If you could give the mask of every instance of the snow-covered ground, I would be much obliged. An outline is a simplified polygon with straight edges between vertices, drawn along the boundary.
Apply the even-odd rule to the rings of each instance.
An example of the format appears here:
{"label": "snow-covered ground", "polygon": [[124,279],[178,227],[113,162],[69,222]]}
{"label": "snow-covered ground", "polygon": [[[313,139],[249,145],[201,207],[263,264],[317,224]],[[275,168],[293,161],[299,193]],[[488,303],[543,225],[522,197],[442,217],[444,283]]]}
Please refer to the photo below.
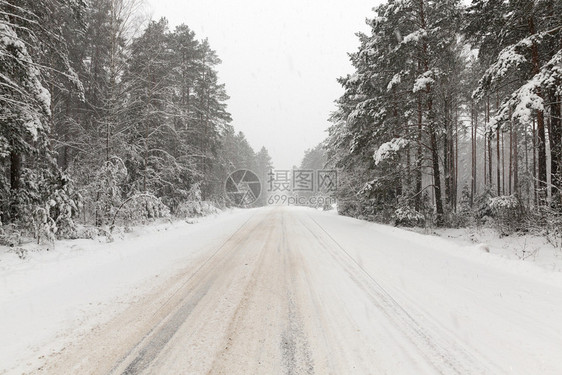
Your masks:
{"label": "snow-covered ground", "polygon": [[96,240],[66,240],[57,242],[55,248],[45,252],[44,247],[27,244],[24,248],[29,249],[24,260],[9,248],[0,246],[0,373],[20,373],[34,367],[43,357],[59,350],[69,341],[88,331],[125,309],[128,304],[164,281],[183,267],[224,240],[252,215],[252,211],[234,210],[203,218],[189,220],[194,224],[183,221],[164,223],[136,228],[122,238],[108,244],[104,236]]}
{"label": "snow-covered ground", "polygon": [[412,229],[413,231],[424,234],[434,235],[451,240],[464,247],[482,250],[506,259],[515,260],[521,260],[538,266],[550,271],[562,272],[562,238],[554,237],[549,241],[545,235],[534,234],[530,233],[514,233],[508,236],[500,236],[498,232],[491,228],[480,227],[482,228],[469,227],[456,229],[452,228]]}
{"label": "snow-covered ground", "polygon": [[[182,222],[146,227],[110,244],[88,240],[60,241],[53,251],[29,252],[24,260],[2,247],[0,254],[0,373],[19,374],[65,358],[52,353],[77,350],[60,364],[45,368],[42,373],[63,373],[68,359],[83,358],[82,348],[67,345],[83,338],[139,301],[151,291],[160,290],[175,276],[184,295],[177,295],[177,309],[169,303],[170,312],[158,324],[165,332],[155,328],[136,348],[154,350],[154,364],[146,364],[145,373],[172,363],[175,367],[167,372],[218,373],[228,368],[232,374],[261,373],[280,373],[281,369],[317,373],[365,374],[374,371],[395,374],[469,373],[562,374],[562,275],[556,249],[537,251],[523,261],[517,256],[518,246],[540,246],[540,239],[499,238],[484,230],[477,239],[469,232],[446,230],[438,237],[352,219],[310,209],[280,207],[227,212],[189,224]],[[149,318],[137,328],[147,327],[157,314],[141,304]],[[117,356],[125,368],[130,358],[135,363],[135,349],[127,357]],[[103,362],[111,369],[116,360],[106,355]],[[170,336],[166,330],[172,326],[184,334]],[[85,373],[97,373],[84,358]],[[154,349],[151,345],[164,339],[164,348]],[[190,351],[173,347],[174,341]]]}

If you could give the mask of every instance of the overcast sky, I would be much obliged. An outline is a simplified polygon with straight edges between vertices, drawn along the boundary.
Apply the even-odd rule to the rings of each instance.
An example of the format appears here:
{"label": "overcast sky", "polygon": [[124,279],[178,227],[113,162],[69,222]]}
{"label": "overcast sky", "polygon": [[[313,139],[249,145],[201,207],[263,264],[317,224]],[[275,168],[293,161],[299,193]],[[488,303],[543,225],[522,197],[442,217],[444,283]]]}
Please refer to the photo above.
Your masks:
{"label": "overcast sky", "polygon": [[353,72],[347,53],[355,51],[359,44],[355,33],[359,31],[369,32],[364,19],[372,17],[372,10],[381,0],[286,0],[278,1],[256,0],[147,0],[153,20],[164,16],[169,20],[171,29],[184,22],[195,32],[198,39],[208,38],[211,46],[222,60],[222,64],[218,67],[220,81],[225,83],[229,95],[228,110],[232,114],[234,128],[244,133],[256,152],[263,146],[267,148],[277,169],[289,169],[294,165],[300,165],[305,150],[313,147],[327,136],[329,114],[335,109],[334,101],[344,92],[336,80],[340,76]]}

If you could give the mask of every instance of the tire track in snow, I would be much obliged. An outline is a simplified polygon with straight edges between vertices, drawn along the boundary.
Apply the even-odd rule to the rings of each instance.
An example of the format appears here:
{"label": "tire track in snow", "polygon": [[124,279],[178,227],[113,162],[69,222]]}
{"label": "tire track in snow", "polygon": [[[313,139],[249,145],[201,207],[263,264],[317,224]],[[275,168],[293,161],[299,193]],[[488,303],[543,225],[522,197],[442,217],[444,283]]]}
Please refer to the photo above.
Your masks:
{"label": "tire track in snow", "polygon": [[413,343],[422,357],[440,374],[499,374],[503,372],[488,361],[480,354],[456,341],[452,335],[427,322],[426,326],[431,326],[431,329],[426,328],[389,294],[364,267],[312,217],[308,215],[309,220],[315,223],[316,231],[307,223],[301,220],[302,226],[306,228],[324,249],[331,255],[333,259],[345,269],[349,276],[369,297],[372,302],[401,333]]}
{"label": "tire track in snow", "polygon": [[173,315],[158,331],[147,343],[143,345],[136,356],[125,369],[121,374],[137,374],[146,369],[159,354],[167,343],[168,343],[199,302],[207,293],[211,286],[212,282],[210,281],[194,292],[192,297],[177,310]]}
{"label": "tire track in snow", "polygon": [[286,327],[282,333],[280,345],[281,349],[281,358],[286,375],[296,375],[305,374],[310,375],[315,373],[314,364],[311,353],[309,343],[304,330],[304,326],[302,316],[297,302],[295,302],[295,294],[298,289],[296,282],[298,278],[297,268],[302,265],[302,259],[297,257],[298,251],[294,251],[289,244],[288,238],[287,223],[282,215],[281,228],[282,226],[282,242],[280,245],[282,249],[284,257],[284,266],[285,282],[287,289],[287,310]]}
{"label": "tire track in snow", "polygon": [[309,347],[308,341],[304,333],[302,320],[298,314],[292,293],[288,295],[288,323],[286,328],[282,334],[280,343],[282,355],[282,362],[285,374],[289,375],[306,374],[310,375],[315,373],[314,366]]}
{"label": "tire track in snow", "polygon": [[[204,276],[204,284],[198,287],[194,292],[190,292],[188,298],[181,301],[181,305],[173,312],[167,315],[157,326],[153,328],[132,348],[130,352],[119,361],[117,363],[110,372],[112,374],[137,374],[147,369],[150,365],[158,356],[165,346],[172,338],[200,301],[207,293],[219,274],[211,272]],[[172,294],[160,308],[154,313],[153,317],[156,317],[163,307],[170,303],[173,298],[197,276],[201,274],[203,269],[208,268],[213,271],[212,262],[216,260],[222,251],[237,249],[240,244],[248,238],[242,232],[251,232],[261,224],[259,222],[253,225],[251,229],[245,228],[252,217],[250,217],[205,260]],[[121,370],[125,363],[128,363],[125,368]]]}

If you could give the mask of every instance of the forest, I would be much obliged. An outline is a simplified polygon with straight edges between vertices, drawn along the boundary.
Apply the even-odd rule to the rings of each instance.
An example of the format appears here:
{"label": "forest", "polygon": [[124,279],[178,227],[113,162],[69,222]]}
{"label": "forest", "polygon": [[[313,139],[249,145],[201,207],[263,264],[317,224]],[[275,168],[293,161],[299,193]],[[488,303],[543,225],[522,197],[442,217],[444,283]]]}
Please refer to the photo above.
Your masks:
{"label": "forest", "polygon": [[235,131],[226,104],[228,96],[224,85],[219,82],[217,68],[221,61],[206,39],[199,40],[188,26],[180,25],[171,30],[166,19],[151,21],[142,16],[141,2],[136,0],[0,0],[0,235],[4,242],[13,242],[23,235],[33,235],[37,240],[94,236],[100,231],[111,231],[116,224],[126,225],[160,217],[184,217],[202,214],[204,210],[227,205],[222,187],[227,175],[238,168],[248,168],[264,174],[271,168],[271,159],[266,149],[254,152],[243,134]]}
{"label": "forest", "polygon": [[375,8],[367,20],[371,34],[357,33],[361,47],[350,55],[355,72],[339,79],[344,91],[331,118],[331,126],[324,147],[329,165],[339,169],[341,186],[338,191],[338,209],[342,214],[380,222],[411,226],[429,225],[459,227],[473,225],[495,226],[504,234],[536,228],[560,234],[562,226],[562,134],[561,115],[562,81],[562,2],[554,0],[474,0],[467,2],[452,0],[390,0]]}

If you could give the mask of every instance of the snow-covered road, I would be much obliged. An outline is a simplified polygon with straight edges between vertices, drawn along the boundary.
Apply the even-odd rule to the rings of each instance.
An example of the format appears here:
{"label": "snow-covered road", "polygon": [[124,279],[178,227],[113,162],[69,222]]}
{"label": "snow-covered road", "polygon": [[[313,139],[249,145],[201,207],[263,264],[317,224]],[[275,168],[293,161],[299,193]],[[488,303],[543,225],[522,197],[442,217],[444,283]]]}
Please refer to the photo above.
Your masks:
{"label": "snow-covered road", "polygon": [[[144,285],[127,303],[107,320],[90,328],[87,313],[82,320],[88,328],[64,344],[64,348],[46,356],[32,372],[53,374],[443,374],[562,374],[562,277],[516,261],[510,261],[441,239],[302,208],[276,207],[240,212],[202,225],[200,229],[183,234],[174,232],[161,246],[178,247],[177,251],[161,251],[158,262],[148,250],[134,250],[130,258],[145,257],[135,268],[131,261],[107,260],[88,270],[87,277],[95,277],[96,271],[120,265],[119,276],[100,273],[111,280],[126,280],[129,269],[147,268],[143,273],[159,272],[166,276],[149,288],[141,277],[133,278]],[[0,296],[2,305],[34,293],[28,290],[22,295]],[[140,249],[154,247],[155,243],[145,239]],[[92,286],[93,299],[104,294]],[[22,369],[12,362],[7,370]],[[174,272],[163,273],[172,263]],[[18,329],[4,326],[10,333]],[[106,300],[106,308],[115,307]],[[9,310],[2,306],[2,315]]]}

